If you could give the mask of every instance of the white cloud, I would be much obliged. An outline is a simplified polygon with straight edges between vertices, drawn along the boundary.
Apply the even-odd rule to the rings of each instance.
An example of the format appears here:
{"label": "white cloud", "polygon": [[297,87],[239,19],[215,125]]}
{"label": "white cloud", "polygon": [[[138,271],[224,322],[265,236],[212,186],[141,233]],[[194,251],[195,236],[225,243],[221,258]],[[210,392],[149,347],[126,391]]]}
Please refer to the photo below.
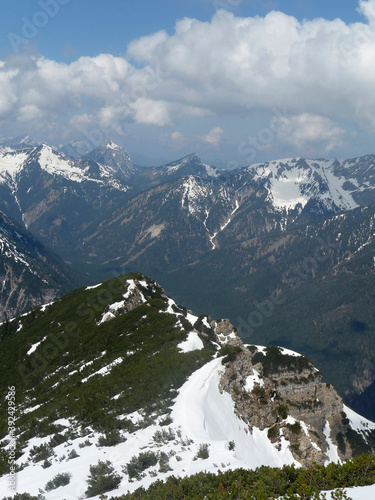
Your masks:
{"label": "white cloud", "polygon": [[140,98],[135,101],[133,105],[134,113],[134,118],[136,122],[143,124],[148,124],[162,126],[168,124],[170,120],[168,112],[167,105],[163,102],[144,98]]}
{"label": "white cloud", "polygon": [[166,144],[167,145],[174,150],[178,151],[179,150],[186,148],[189,142],[188,138],[182,133],[179,131],[175,131],[169,134],[163,134],[160,139],[162,144]]}
{"label": "white cloud", "polygon": [[370,23],[374,23],[375,21],[375,3],[372,1],[359,0],[359,4],[358,11],[364,15],[369,21]]}
{"label": "white cloud", "polygon": [[202,141],[210,145],[211,146],[216,147],[220,144],[222,137],[224,133],[223,129],[221,127],[217,126],[212,129],[207,135],[201,136]]}
{"label": "white cloud", "polygon": [[[48,129],[53,122],[57,136],[73,127],[83,129],[104,127],[122,134],[131,122],[160,127],[171,124],[179,128],[184,121],[209,116],[216,120],[237,117],[251,121],[259,113],[271,113],[274,108],[286,108],[289,114],[296,117],[289,123],[290,139],[283,133],[279,137],[300,147],[307,147],[308,142],[319,144],[328,151],[340,144],[343,130],[334,124],[344,121],[365,129],[375,130],[375,101],[372,96],[375,82],[375,0],[361,0],[357,7],[364,16],[362,23],[347,24],[338,19],[331,21],[320,19],[302,22],[281,12],[273,11],[264,17],[242,18],[224,10],[218,10],[209,23],[187,18],[177,21],[173,35],[162,31],[135,40],[129,45],[126,58],[103,54],[93,57],[82,57],[68,65],[33,55],[16,57],[0,62],[0,122],[35,123],[35,128]],[[223,133],[216,127],[200,139],[213,146],[219,145]],[[178,145],[179,137],[169,138]]]}
{"label": "white cloud", "polygon": [[293,146],[299,151],[305,151],[312,150],[318,146],[326,152],[330,152],[335,148],[343,146],[343,138],[345,131],[334,124],[331,120],[326,117],[304,113],[300,115],[289,118],[280,123],[278,127],[278,139],[285,143]]}

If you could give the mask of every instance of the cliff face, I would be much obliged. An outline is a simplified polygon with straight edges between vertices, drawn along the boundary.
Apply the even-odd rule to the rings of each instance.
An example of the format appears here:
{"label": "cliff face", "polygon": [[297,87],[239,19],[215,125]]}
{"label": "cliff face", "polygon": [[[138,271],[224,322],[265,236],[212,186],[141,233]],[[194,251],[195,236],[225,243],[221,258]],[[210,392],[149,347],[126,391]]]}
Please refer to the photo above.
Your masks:
{"label": "cliff face", "polygon": [[362,425],[357,425],[346,415],[352,411],[345,407],[342,400],[332,386],[323,382],[321,374],[306,357],[285,349],[273,346],[263,347],[243,344],[226,320],[213,325],[219,340],[229,354],[224,360],[225,369],[220,382],[220,388],[230,394],[234,402],[237,415],[248,424],[250,433],[255,426],[261,430],[267,429],[267,435],[276,448],[288,447],[296,460],[306,467],[315,462],[323,464],[329,460],[345,460],[364,452],[373,452],[375,448],[375,431],[362,418]]}

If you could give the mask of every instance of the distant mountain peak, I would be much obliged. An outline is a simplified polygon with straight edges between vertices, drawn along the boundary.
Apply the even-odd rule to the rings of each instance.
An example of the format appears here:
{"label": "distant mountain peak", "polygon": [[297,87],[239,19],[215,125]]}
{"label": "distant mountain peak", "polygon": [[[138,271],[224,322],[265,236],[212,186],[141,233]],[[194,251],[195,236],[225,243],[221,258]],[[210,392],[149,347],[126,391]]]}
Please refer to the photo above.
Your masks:
{"label": "distant mountain peak", "polygon": [[111,169],[115,175],[123,179],[127,180],[137,173],[139,168],[133,161],[124,148],[113,142],[110,138],[106,138],[102,144],[89,153],[81,157],[86,160],[93,160],[107,168]]}
{"label": "distant mountain peak", "polygon": [[123,148],[115,143],[109,138],[106,138],[103,142],[100,147],[102,148],[113,149],[122,149],[123,151]]}
{"label": "distant mountain peak", "polygon": [[10,147],[17,149],[21,149],[27,147],[35,147],[41,144],[40,143],[40,142],[34,140],[27,135],[24,136],[10,137],[3,138],[2,136],[0,139],[0,144],[1,146]]}

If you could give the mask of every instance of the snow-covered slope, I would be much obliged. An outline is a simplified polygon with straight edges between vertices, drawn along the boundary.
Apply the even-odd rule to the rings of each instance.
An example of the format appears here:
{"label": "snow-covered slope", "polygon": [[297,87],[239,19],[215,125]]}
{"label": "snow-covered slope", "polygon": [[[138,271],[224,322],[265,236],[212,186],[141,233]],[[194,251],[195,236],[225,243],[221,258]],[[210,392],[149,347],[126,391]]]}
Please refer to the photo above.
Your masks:
{"label": "snow-covered slope", "polygon": [[118,176],[116,170],[111,166],[99,164],[92,164],[87,161],[72,159],[61,154],[49,146],[42,145],[34,148],[18,149],[7,147],[0,147],[0,183],[9,185],[13,191],[16,190],[24,170],[36,169],[38,168],[50,175],[74,182],[78,183],[87,182],[93,182],[123,191],[127,191],[128,187]]}
{"label": "snow-covered slope", "polygon": [[[346,440],[346,451],[339,450],[335,433],[350,428],[364,444],[375,426],[344,406],[334,390],[321,383],[321,376],[307,359],[290,350],[243,345],[227,319],[211,323],[207,317],[197,317],[168,298],[159,286],[143,275],[130,275],[84,288],[39,309],[32,317],[22,317],[11,323],[4,346],[12,353],[12,339],[20,339],[23,347],[12,355],[18,356],[19,392],[25,383],[28,388],[17,395],[17,408],[21,455],[16,462],[21,467],[17,474],[18,491],[37,495],[43,489],[46,500],[77,499],[85,495],[90,467],[108,460],[121,481],[110,495],[120,495],[172,475],[183,477],[202,471],[232,470],[238,468],[254,468],[264,465],[280,467],[286,464],[304,465],[313,459],[322,463],[350,456],[350,443]],[[158,379],[162,388],[165,375],[174,377],[187,362],[191,368],[174,388],[174,397],[169,400],[163,390],[150,405],[150,394],[145,405],[134,407],[135,398],[148,389],[152,379]],[[49,491],[46,485],[58,474],[71,473],[69,484]],[[11,445],[9,434],[0,441],[5,454]],[[140,363],[144,367],[130,384],[128,366],[137,373]],[[7,491],[7,475],[0,477],[0,491]],[[51,344],[57,352],[45,360],[42,353],[51,351]],[[310,400],[310,391],[321,402],[314,406]],[[29,378],[37,375],[39,383],[35,386]],[[343,423],[341,411],[346,413],[348,422]],[[159,364],[149,365],[153,359],[160,359]],[[107,418],[115,419],[108,429]],[[98,407],[98,398],[107,403]],[[124,410],[130,402],[133,411]],[[70,316],[65,324],[64,311]],[[290,401],[286,407],[284,392]],[[271,374],[269,360],[273,360]],[[102,320],[110,310],[111,315]]]}
{"label": "snow-covered slope", "polygon": [[303,208],[311,199],[322,200],[328,209],[350,210],[358,206],[350,192],[343,189],[346,180],[343,176],[335,175],[335,168],[338,164],[337,160],[306,160],[302,158],[289,158],[251,166],[247,171],[255,173],[254,180],[266,180],[266,185],[269,192],[270,198],[275,206],[280,209],[295,209],[298,204]]}

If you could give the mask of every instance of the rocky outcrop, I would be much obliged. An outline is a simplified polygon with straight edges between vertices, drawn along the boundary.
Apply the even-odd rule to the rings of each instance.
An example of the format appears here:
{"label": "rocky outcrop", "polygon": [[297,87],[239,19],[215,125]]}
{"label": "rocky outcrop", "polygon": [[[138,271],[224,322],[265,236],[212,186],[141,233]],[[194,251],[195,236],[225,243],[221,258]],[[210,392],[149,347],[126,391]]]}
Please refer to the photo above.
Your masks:
{"label": "rocky outcrop", "polygon": [[372,452],[375,447],[371,444],[375,431],[358,432],[350,427],[350,422],[345,413],[343,402],[333,387],[323,382],[321,374],[306,357],[285,349],[273,346],[263,347],[245,345],[224,319],[213,327],[219,341],[226,346],[225,352],[232,347],[234,354],[230,357],[224,358],[225,370],[221,378],[220,387],[231,395],[234,402],[237,415],[248,424],[250,433],[254,427],[267,431],[268,437],[278,450],[286,443],[295,459],[305,467],[315,462],[322,464],[334,458],[345,460],[363,451]]}

